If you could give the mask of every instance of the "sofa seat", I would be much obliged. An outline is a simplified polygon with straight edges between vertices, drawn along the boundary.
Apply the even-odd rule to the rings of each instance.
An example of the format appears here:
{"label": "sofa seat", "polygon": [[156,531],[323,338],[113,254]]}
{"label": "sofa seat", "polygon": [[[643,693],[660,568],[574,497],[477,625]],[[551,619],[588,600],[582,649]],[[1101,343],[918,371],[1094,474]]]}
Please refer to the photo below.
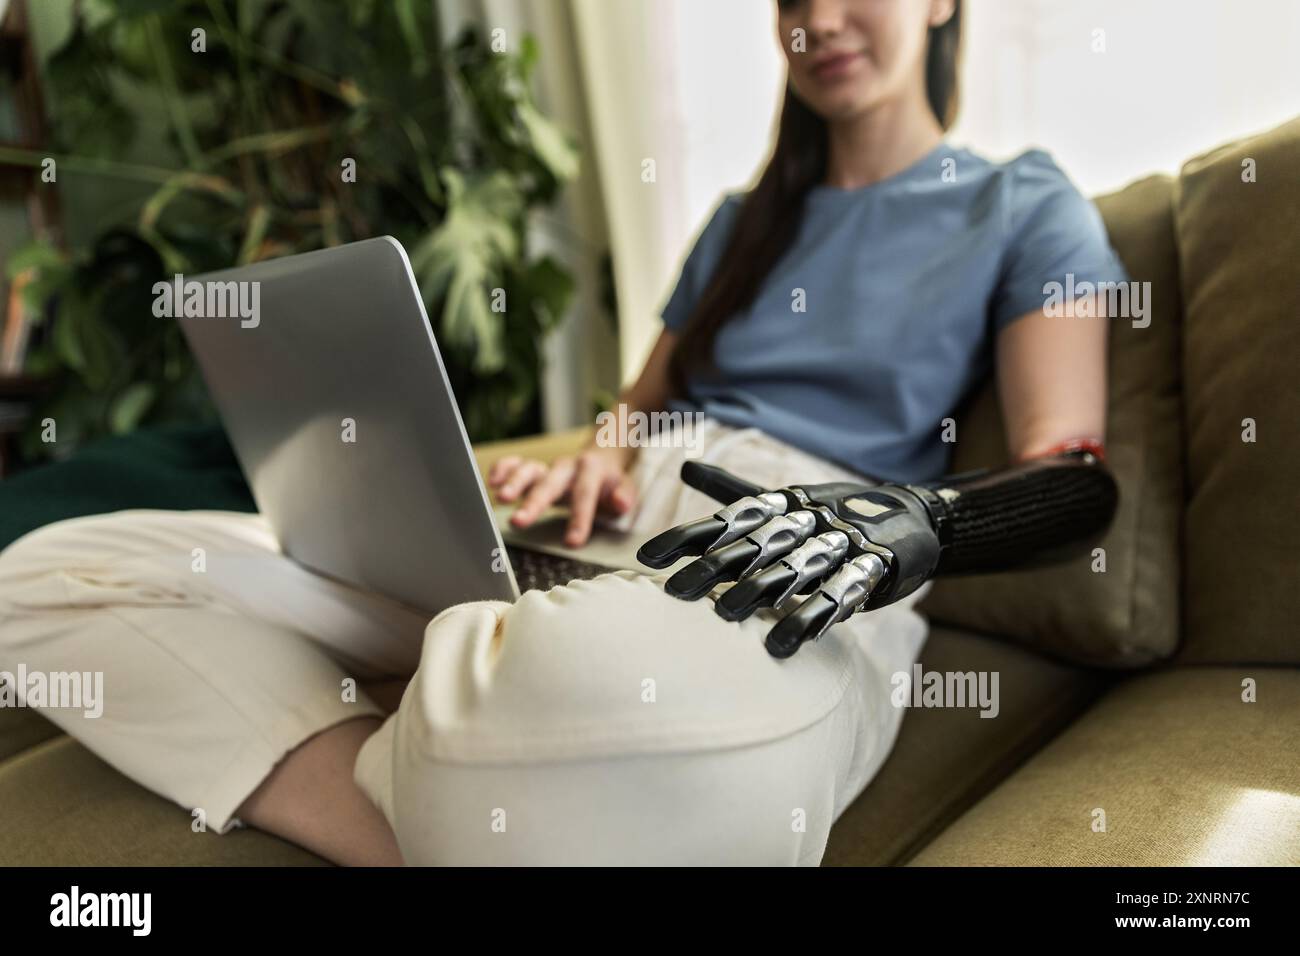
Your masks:
{"label": "sofa seat", "polygon": [[[1185,667],[1131,678],[1111,691],[1056,739],[930,843],[911,861],[917,865],[1300,865],[1300,753],[1295,731],[1300,725],[1300,670],[1262,667]],[[1243,702],[1243,680],[1255,681],[1256,703]],[[1105,832],[1093,830],[1098,810],[1104,811]]]}
{"label": "sofa seat", "polygon": [[[33,711],[0,709],[0,746],[11,753],[0,762],[0,820],[4,821],[4,839],[0,843],[0,866],[235,866],[326,865],[324,860],[292,844],[256,830],[236,830],[224,837],[212,832],[194,832],[189,812],[133,783]],[[15,743],[44,737],[13,753]]]}
{"label": "sofa seat", "polygon": [[[833,827],[825,861],[829,865],[891,864],[906,859],[1088,706],[1104,688],[1102,677],[1087,671],[1058,664],[1002,641],[935,626],[923,652],[922,665],[926,670],[998,672],[1000,713],[996,719],[979,718],[977,709],[914,709],[905,716],[897,744],[878,777]],[[192,832],[189,813],[127,779],[35,712],[27,709],[0,709],[0,819],[5,820],[6,839],[0,843],[0,865],[322,865],[324,861],[305,850],[255,830],[237,830],[225,836]]]}
{"label": "sofa seat", "polygon": [[1115,676],[1058,663],[996,637],[980,635],[933,623],[919,661],[924,671],[997,673],[999,709],[995,718],[982,718],[978,708],[912,708],[905,714],[897,742],[881,771],[832,828],[823,865],[888,865],[904,862],[1006,776],[1063,729],[1103,693]]}
{"label": "sofa seat", "polygon": [[60,730],[36,711],[23,708],[0,708],[0,769],[12,757],[16,756],[45,741],[60,734]]}

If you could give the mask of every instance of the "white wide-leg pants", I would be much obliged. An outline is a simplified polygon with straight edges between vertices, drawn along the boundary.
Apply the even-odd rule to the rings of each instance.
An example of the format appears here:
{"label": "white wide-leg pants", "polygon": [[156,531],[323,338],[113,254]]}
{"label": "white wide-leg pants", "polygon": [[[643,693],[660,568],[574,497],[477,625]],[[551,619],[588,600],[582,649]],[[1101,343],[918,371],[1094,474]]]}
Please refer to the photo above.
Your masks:
{"label": "white wide-leg pants", "polygon": [[[225,831],[238,807],[292,748],[340,721],[383,712],[354,685],[377,677],[414,675],[399,709],[362,748],[354,778],[385,813],[410,864],[817,864],[831,825],[880,768],[894,740],[904,711],[890,704],[891,675],[909,669],[925,640],[926,622],[913,608],[926,589],[884,610],[857,615],[784,662],[769,657],[762,640],[776,618],[768,611],[735,625],[716,617],[708,600],[686,603],[663,594],[662,578],[620,572],[503,602],[475,602],[449,608],[430,622],[395,603],[307,571],[283,555],[261,517],[234,513],[132,511],[60,522],[27,535],[0,553],[0,671],[12,676],[19,707],[39,681],[63,674],[102,675],[101,714],[47,692],[36,703],[53,722],[126,775],[189,809],[202,809],[209,827]],[[706,460],[766,486],[843,479],[848,473],[753,430],[734,430],[710,421],[696,434]],[[683,448],[644,448],[636,467],[643,503],[621,524],[642,539],[719,507],[678,480]]]}

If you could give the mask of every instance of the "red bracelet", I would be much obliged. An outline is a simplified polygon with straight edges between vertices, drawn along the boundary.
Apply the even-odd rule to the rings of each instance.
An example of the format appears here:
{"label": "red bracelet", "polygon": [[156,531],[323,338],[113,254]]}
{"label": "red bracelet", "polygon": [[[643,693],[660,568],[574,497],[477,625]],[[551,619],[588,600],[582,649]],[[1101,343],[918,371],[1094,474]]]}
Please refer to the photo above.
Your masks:
{"label": "red bracelet", "polygon": [[1105,446],[1101,440],[1094,438],[1076,438],[1061,442],[1041,452],[1031,455],[1020,457],[1020,461],[1027,461],[1039,458],[1049,457],[1081,451],[1094,455],[1099,461],[1104,463],[1106,459]]}

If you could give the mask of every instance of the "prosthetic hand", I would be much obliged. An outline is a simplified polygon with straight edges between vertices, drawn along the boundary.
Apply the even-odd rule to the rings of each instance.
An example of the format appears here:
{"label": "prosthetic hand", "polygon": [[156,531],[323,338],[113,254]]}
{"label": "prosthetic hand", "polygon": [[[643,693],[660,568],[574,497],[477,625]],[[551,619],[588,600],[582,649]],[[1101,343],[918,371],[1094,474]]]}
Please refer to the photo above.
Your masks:
{"label": "prosthetic hand", "polygon": [[651,568],[664,569],[686,555],[701,555],[668,578],[664,589],[677,598],[696,601],[724,581],[738,582],[717,599],[714,610],[726,620],[742,620],[765,606],[779,609],[795,595],[806,596],[766,637],[767,650],[782,659],[856,612],[878,608],[902,599],[936,575],[995,571],[1063,559],[1090,545],[1109,527],[1118,499],[1117,487],[1097,452],[1075,449],[996,472],[972,472],[922,484],[863,484],[840,482],[766,490],[715,467],[691,461],[682,466],[683,481],[727,505],[712,516],[672,528],[644,543],[637,559]]}

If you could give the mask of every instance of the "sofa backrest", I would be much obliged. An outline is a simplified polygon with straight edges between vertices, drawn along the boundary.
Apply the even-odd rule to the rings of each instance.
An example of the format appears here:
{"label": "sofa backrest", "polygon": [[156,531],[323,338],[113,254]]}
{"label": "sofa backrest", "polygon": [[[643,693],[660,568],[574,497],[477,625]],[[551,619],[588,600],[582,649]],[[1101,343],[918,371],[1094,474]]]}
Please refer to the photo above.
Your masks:
{"label": "sofa backrest", "polygon": [[1265,134],[1217,149],[1185,164],[1175,190],[1175,210],[1185,311],[1184,369],[1188,479],[1185,542],[1185,638],[1180,660],[1201,663],[1300,663],[1300,122],[1300,118]]}
{"label": "sofa backrest", "polygon": [[[1089,554],[1057,566],[1014,573],[939,580],[921,607],[938,621],[1007,636],[1051,655],[1084,664],[1109,667],[1138,666],[1173,654],[1180,635],[1180,531],[1183,491],[1180,379],[1180,323],[1181,301],[1170,177],[1155,176],[1097,200],[1115,248],[1134,282],[1149,283],[1149,313],[1146,319],[1114,319],[1111,326],[1107,443],[1109,463],[1121,487],[1121,505],[1097,556]],[[1006,463],[1004,433],[993,382],[988,384],[959,417],[953,471]]]}

